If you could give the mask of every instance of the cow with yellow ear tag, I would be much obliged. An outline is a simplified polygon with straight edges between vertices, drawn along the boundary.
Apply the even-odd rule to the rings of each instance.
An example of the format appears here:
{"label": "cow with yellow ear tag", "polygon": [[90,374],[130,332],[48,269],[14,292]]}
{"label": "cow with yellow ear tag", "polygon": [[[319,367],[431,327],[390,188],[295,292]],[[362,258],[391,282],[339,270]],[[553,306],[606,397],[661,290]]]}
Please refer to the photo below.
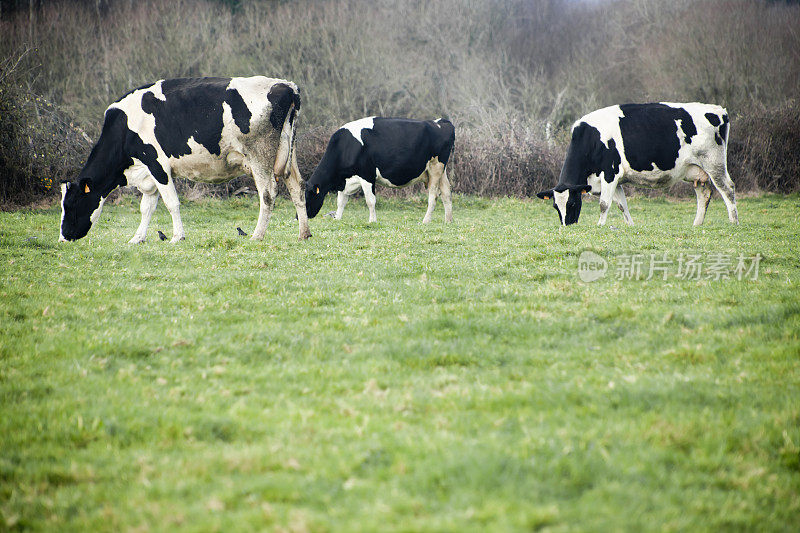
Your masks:
{"label": "cow with yellow ear tag", "polygon": [[142,194],[140,225],[129,242],[135,244],[145,241],[148,226],[160,197],[173,218],[173,243],[185,237],[174,177],[207,183],[224,183],[244,173],[252,175],[259,193],[259,216],[251,238],[258,241],[264,237],[277,194],[277,182],[284,181],[296,208],[300,240],[310,237],[301,178],[294,151],[294,135],[301,102],[298,87],[290,81],[259,76],[244,78],[186,78],[162,80],[134,89],[106,108],[102,132],[76,182],[62,184],[60,241],[72,241],[84,237],[99,217],[105,199],[116,187],[127,186],[137,187]]}

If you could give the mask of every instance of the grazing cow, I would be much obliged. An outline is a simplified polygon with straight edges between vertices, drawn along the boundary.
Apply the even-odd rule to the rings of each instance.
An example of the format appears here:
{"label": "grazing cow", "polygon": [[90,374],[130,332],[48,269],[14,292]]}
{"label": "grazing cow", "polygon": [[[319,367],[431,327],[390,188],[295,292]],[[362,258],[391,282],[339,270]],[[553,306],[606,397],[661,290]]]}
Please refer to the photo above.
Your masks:
{"label": "grazing cow", "polygon": [[106,197],[118,186],[136,186],[143,194],[141,202],[141,222],[130,243],[143,242],[160,194],[172,217],[173,227],[172,243],[184,239],[184,231],[179,211],[179,203],[173,180],[176,176],[200,182],[217,183],[228,181],[244,173],[252,175],[259,193],[260,211],[252,239],[263,239],[273,209],[278,179],[283,178],[296,208],[301,240],[310,236],[301,179],[293,149],[296,120],[300,107],[298,87],[290,81],[256,76],[248,78],[191,78],[162,80],[133,90],[107,108],[101,134],[76,182],[62,184],[62,212],[60,240],[76,240],[84,237],[100,215]]}
{"label": "grazing cow", "polygon": [[668,187],[682,180],[693,183],[697,198],[697,213],[693,225],[703,224],[713,185],[719,192],[727,207],[730,222],[739,224],[733,183],[726,168],[729,120],[726,110],[720,106],[698,103],[651,103],[616,105],[591,112],[574,123],[570,143],[557,186],[537,194],[540,199],[552,199],[562,225],[577,223],[582,204],[581,193],[588,192],[599,195],[601,212],[598,224],[604,226],[612,200],[618,205],[627,224],[633,225],[621,184],[626,183],[650,187]]}
{"label": "grazing cow", "polygon": [[333,190],[339,191],[337,217],[341,217],[348,196],[362,186],[369,209],[369,222],[376,222],[374,187],[376,183],[395,188],[406,187],[421,180],[428,188],[428,208],[422,223],[431,222],[437,194],[441,193],[446,222],[452,222],[452,208],[450,186],[446,168],[455,140],[455,129],[450,121],[442,118],[434,121],[426,121],[396,118],[368,117],[345,124],[332,135],[321,161],[306,184],[306,204],[309,218],[314,218],[321,208],[326,194]]}

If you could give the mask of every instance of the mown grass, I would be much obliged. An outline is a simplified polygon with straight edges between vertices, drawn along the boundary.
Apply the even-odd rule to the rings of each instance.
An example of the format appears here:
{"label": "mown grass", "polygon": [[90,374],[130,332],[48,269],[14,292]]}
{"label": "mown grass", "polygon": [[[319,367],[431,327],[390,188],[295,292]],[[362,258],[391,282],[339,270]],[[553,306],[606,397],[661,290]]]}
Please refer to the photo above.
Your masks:
{"label": "mown grass", "polygon": [[[625,228],[616,210],[606,228],[596,228],[597,204],[586,205],[579,225],[559,230],[553,209],[544,202],[456,198],[454,225],[444,226],[439,205],[435,224],[420,226],[424,200],[379,200],[379,224],[367,225],[364,202],[350,202],[343,221],[312,220],[313,239],[299,243],[291,203],[280,201],[264,243],[236,237],[235,226],[251,231],[258,211],[253,198],[182,205],[188,240],[174,246],[157,241],[155,229],[172,230],[166,211],[160,206],[144,245],[126,244],[139,221],[138,206],[130,196],[108,208],[86,240],[57,244],[58,209],[0,214],[0,529],[388,531],[427,530],[794,530],[800,522],[800,398],[799,197],[741,198],[739,228],[728,225],[720,199],[713,201],[704,227],[691,228],[695,203],[636,198],[629,201],[636,226]],[[621,253],[684,252],[763,255],[758,280],[618,280],[612,275],[589,285],[577,279],[577,256],[587,248],[609,259]]]}

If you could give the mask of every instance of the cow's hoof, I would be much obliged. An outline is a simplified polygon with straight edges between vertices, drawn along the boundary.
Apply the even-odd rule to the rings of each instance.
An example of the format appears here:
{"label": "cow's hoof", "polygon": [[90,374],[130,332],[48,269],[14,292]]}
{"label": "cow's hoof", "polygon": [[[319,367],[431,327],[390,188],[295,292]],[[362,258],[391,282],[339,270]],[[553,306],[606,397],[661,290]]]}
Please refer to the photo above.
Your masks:
{"label": "cow's hoof", "polygon": [[308,233],[302,234],[299,236],[298,240],[301,241],[309,239],[312,235],[309,231]]}
{"label": "cow's hoof", "polygon": [[129,244],[139,244],[144,242],[145,241],[145,237],[134,236],[134,237],[129,240]]}
{"label": "cow's hoof", "polygon": [[183,241],[185,240],[185,236],[180,236],[178,237],[173,237],[170,242],[171,244],[175,244],[181,241]]}

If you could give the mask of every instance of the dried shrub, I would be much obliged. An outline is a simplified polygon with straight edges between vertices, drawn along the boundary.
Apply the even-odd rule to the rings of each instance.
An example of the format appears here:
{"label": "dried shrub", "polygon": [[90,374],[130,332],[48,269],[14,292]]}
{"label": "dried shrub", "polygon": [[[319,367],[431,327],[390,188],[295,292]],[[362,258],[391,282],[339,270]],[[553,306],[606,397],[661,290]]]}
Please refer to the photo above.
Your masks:
{"label": "dried shrub", "polygon": [[24,51],[16,55],[6,58],[0,65],[0,158],[0,205],[5,206],[29,202],[40,197],[54,194],[61,180],[72,178],[78,173],[91,148],[91,139],[75,124],[70,116],[41,96],[29,90],[25,83],[32,71],[20,68],[21,61],[28,52]]}
{"label": "dried shrub", "polygon": [[501,128],[497,135],[489,137],[479,131],[471,130],[464,131],[460,136],[457,129],[456,148],[451,159],[449,174],[455,192],[493,196],[517,196],[524,197],[534,195],[539,191],[552,186],[557,181],[564,154],[563,147],[554,143],[550,146],[528,128],[518,124],[510,123]]}
{"label": "dried shrub", "polygon": [[728,154],[729,161],[728,166],[738,190],[747,191],[764,191],[784,193],[800,192],[800,104],[794,101],[790,101],[783,105],[760,111],[750,111],[746,116],[735,119],[732,123]]}

